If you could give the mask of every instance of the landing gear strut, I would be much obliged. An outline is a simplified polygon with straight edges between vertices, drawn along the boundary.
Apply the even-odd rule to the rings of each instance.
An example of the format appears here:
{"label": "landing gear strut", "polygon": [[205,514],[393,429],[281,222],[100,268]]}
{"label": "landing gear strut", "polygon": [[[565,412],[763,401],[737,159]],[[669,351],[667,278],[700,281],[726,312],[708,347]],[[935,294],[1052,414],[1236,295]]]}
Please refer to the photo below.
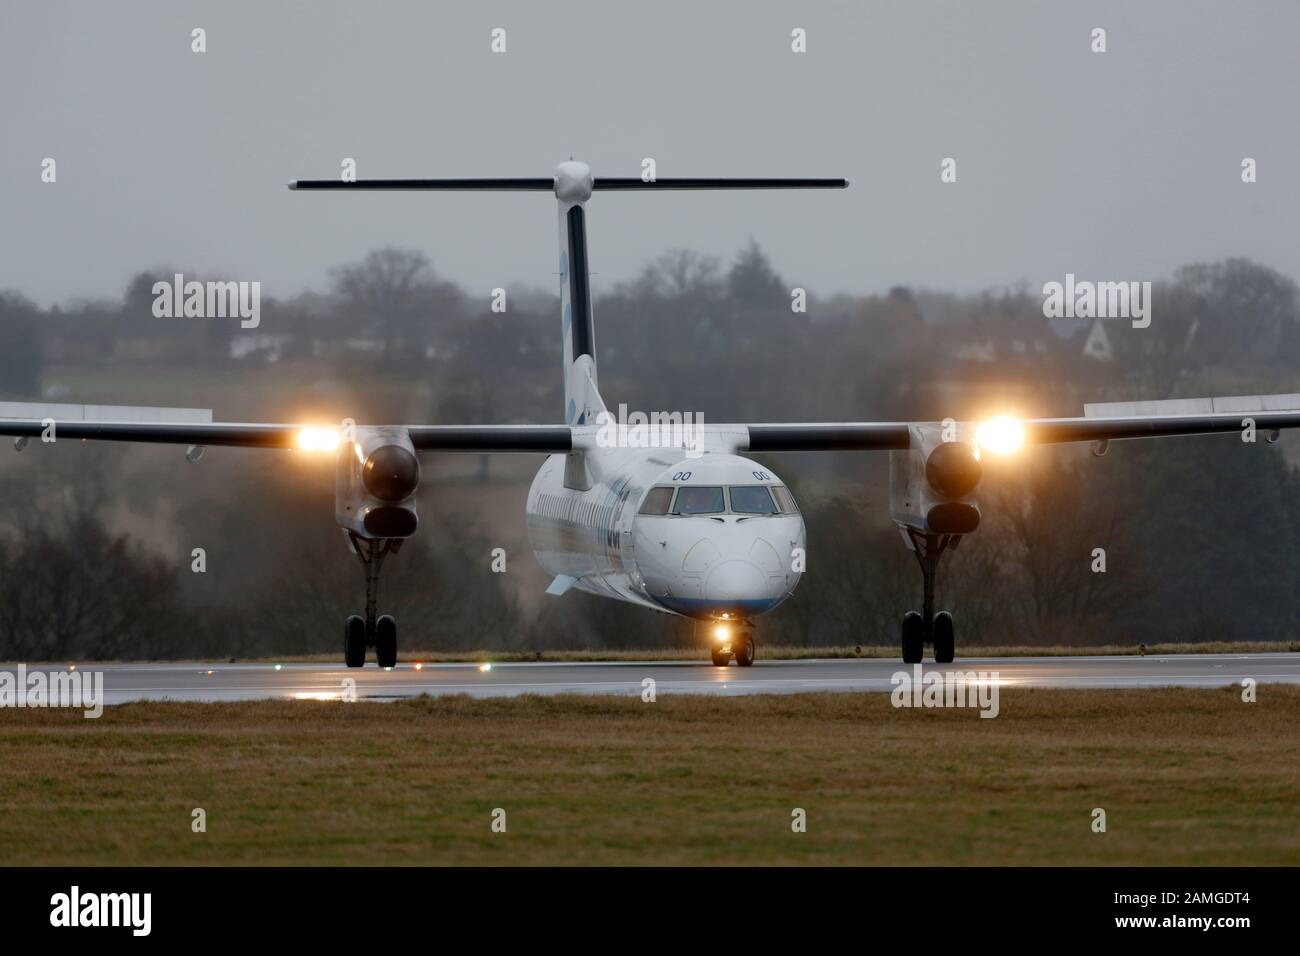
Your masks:
{"label": "landing gear strut", "polygon": [[365,618],[353,614],[346,621],[344,642],[345,662],[348,667],[364,667],[366,647],[374,646],[377,660],[379,667],[388,668],[396,666],[396,622],[392,615],[378,615],[377,608],[379,577],[385,557],[399,551],[404,538],[365,539],[349,531],[349,539],[364,568],[366,584]]}
{"label": "landing gear strut", "polygon": [[940,558],[947,549],[956,547],[961,536],[923,533],[909,527],[904,527],[923,575],[923,608],[922,612],[910,611],[905,614],[902,622],[901,637],[903,661],[910,664],[920,663],[923,657],[925,643],[933,644],[935,663],[952,663],[955,652],[955,635],[952,614],[947,611],[934,612],[934,593],[936,576]]}

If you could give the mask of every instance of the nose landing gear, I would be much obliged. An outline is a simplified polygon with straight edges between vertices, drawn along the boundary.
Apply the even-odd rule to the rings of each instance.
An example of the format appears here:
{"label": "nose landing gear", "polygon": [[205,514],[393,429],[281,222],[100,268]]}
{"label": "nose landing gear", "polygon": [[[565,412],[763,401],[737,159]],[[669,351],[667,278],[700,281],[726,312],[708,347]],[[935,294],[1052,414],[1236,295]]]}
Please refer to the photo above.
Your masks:
{"label": "nose landing gear", "polygon": [[731,619],[723,619],[706,623],[713,666],[726,667],[734,656],[737,666],[745,667],[752,666],[756,656],[756,649],[752,634],[753,626],[747,621]]}
{"label": "nose landing gear", "polygon": [[925,643],[933,644],[935,663],[951,663],[955,655],[955,634],[952,614],[947,611],[934,612],[934,592],[938,565],[942,554],[950,548],[956,548],[960,535],[924,534],[910,527],[905,528],[923,575],[923,608],[922,612],[910,611],[904,615],[901,631],[902,654],[904,663],[914,664],[922,662]]}
{"label": "nose landing gear", "polygon": [[367,647],[375,647],[377,664],[384,669],[396,666],[397,656],[396,620],[391,614],[379,615],[377,611],[378,584],[384,558],[399,551],[404,538],[365,539],[349,531],[349,539],[365,570],[366,588],[365,618],[355,615],[349,616],[345,624],[344,647],[345,665],[352,668],[364,666]]}

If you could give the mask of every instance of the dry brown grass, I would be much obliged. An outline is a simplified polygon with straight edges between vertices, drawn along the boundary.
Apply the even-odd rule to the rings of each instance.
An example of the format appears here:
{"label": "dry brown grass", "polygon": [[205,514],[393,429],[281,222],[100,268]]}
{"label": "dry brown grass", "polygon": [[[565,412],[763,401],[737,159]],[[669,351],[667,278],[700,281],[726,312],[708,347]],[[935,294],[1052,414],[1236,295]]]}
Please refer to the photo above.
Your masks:
{"label": "dry brown grass", "polygon": [[[1001,717],[981,720],[975,711],[894,710],[885,694],[823,694],[729,698],[663,697],[656,703],[609,697],[424,698],[384,705],[270,701],[234,704],[138,703],[111,708],[97,721],[69,711],[0,710],[0,864],[332,863],[337,864],[718,864],[1300,864],[1300,687],[1263,686],[1256,704],[1244,704],[1234,690],[1002,690]],[[488,817],[495,806],[508,810],[508,833],[492,834]],[[1092,808],[1107,810],[1109,833],[1090,832]],[[190,832],[191,809],[207,810],[207,834]],[[793,807],[807,810],[808,832],[790,832]]]}

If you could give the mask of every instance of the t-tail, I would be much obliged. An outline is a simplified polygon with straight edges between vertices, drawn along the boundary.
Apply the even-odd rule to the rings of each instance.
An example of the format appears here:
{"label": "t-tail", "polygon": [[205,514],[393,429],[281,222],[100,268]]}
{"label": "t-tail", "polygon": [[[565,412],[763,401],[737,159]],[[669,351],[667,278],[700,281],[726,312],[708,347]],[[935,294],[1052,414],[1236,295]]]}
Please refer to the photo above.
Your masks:
{"label": "t-tail", "polygon": [[776,178],[678,178],[594,177],[586,164],[571,160],[560,164],[552,178],[521,178],[334,180],[298,180],[288,183],[291,190],[497,190],[552,191],[558,200],[560,304],[562,322],[565,422],[572,425],[592,423],[606,407],[599,393],[589,272],[589,248],[586,226],[586,204],[595,190],[681,189],[692,190],[732,189],[844,188],[848,185],[845,179]]}

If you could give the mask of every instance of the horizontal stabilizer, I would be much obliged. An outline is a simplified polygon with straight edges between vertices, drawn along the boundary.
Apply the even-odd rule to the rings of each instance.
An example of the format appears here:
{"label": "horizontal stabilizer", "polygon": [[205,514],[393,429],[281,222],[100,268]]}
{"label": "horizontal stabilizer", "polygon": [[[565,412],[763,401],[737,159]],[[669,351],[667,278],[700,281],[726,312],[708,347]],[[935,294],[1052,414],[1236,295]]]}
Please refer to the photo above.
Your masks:
{"label": "horizontal stabilizer", "polygon": [[523,190],[552,191],[555,185],[554,177],[539,178],[449,178],[431,179],[423,178],[358,180],[349,182],[338,179],[312,180],[295,180],[288,183],[289,190],[484,190],[519,191]]}
{"label": "horizontal stabilizer", "polygon": [[[556,187],[556,178],[438,178],[365,179],[348,182],[340,179],[294,180],[287,183],[290,190],[305,190],[418,191],[422,190],[467,191],[553,191]],[[843,189],[849,185],[844,178],[681,178],[662,178],[646,181],[638,177],[595,177],[592,181],[592,190],[715,190],[738,189]]]}
{"label": "horizontal stabilizer", "polygon": [[732,177],[716,178],[704,177],[698,178],[668,177],[646,181],[638,177],[594,177],[593,190],[626,190],[649,189],[691,190],[737,189],[842,189],[848,186],[847,180],[842,178],[736,178]]}

